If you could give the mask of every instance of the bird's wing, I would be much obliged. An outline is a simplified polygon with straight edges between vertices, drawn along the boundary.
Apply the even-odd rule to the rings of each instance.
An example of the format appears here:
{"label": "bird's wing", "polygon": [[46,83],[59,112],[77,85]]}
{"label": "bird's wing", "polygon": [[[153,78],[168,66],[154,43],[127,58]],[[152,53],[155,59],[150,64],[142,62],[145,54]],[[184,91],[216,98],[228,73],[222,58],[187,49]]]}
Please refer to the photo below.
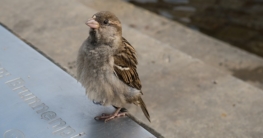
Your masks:
{"label": "bird's wing", "polygon": [[122,38],[122,45],[118,50],[114,56],[114,68],[115,72],[119,79],[125,83],[129,86],[135,88],[139,90],[141,90],[141,83],[138,74],[136,70],[137,60],[135,54],[135,50],[129,42],[124,38]]}

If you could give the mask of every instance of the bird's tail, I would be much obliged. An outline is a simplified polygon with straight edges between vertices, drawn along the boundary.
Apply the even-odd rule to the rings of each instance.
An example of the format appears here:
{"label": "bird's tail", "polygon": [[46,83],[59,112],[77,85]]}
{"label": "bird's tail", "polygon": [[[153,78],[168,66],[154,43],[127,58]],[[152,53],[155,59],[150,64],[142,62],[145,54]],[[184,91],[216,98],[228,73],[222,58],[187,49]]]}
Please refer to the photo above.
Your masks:
{"label": "bird's tail", "polygon": [[144,114],[149,121],[150,123],[151,121],[150,120],[150,116],[147,109],[145,104],[141,97],[138,98],[140,104],[139,104]]}

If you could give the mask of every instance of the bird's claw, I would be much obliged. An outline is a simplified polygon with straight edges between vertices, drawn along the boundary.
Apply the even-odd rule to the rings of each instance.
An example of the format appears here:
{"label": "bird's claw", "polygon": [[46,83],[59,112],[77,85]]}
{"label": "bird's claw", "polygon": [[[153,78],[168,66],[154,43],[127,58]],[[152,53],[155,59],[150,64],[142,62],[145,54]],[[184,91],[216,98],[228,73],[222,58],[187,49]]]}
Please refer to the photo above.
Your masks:
{"label": "bird's claw", "polygon": [[95,117],[94,119],[98,121],[99,120],[104,120],[105,124],[107,121],[113,120],[111,119],[118,118],[124,116],[128,115],[127,114],[127,112],[120,112],[122,113],[112,114],[106,114],[104,113],[100,116]]}

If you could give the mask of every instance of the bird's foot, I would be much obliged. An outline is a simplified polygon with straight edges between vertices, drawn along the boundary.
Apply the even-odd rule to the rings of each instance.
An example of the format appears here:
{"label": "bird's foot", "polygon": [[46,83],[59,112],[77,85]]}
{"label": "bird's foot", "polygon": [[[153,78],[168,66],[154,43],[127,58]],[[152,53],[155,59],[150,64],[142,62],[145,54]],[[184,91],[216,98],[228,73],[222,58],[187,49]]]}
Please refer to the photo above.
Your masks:
{"label": "bird's foot", "polygon": [[104,120],[104,122],[106,122],[111,120],[115,118],[119,118],[120,117],[128,115],[127,114],[127,112],[116,112],[112,114],[106,114],[104,113],[100,116],[95,117],[94,119],[97,120]]}

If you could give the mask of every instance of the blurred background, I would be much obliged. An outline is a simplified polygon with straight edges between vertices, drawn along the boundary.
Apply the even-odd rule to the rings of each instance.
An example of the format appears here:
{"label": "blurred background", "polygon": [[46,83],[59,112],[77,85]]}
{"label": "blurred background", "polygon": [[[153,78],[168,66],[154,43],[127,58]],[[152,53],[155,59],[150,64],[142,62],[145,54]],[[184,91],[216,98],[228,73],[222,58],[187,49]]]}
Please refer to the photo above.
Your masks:
{"label": "blurred background", "polygon": [[227,42],[235,46],[243,49],[263,57],[263,5],[263,1],[259,0],[125,0],[135,5],[151,11],[155,13],[165,17],[169,19],[177,21],[190,28],[201,32],[216,38]]}

